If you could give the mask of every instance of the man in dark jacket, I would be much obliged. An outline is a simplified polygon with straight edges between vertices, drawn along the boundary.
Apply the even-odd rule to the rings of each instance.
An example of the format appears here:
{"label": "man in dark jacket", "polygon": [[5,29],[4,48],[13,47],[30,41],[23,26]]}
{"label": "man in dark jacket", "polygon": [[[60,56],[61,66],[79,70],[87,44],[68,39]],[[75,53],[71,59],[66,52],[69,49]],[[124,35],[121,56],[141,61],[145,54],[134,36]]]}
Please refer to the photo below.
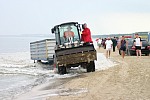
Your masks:
{"label": "man in dark jacket", "polygon": [[85,24],[87,23],[83,24],[83,30],[81,36],[81,40],[85,42],[86,43],[93,43],[91,36],[91,33],[89,28],[87,28],[87,24]]}
{"label": "man in dark jacket", "polygon": [[115,37],[113,39],[112,37],[113,47],[113,52],[115,52],[115,49],[117,45],[117,41]]}

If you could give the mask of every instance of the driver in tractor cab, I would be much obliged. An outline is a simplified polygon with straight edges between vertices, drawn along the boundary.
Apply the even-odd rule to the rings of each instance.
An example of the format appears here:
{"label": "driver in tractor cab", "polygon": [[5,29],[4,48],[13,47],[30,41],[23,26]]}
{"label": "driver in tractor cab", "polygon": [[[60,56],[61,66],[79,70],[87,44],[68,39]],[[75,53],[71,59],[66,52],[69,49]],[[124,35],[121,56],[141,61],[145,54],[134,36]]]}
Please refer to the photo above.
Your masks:
{"label": "driver in tractor cab", "polygon": [[68,26],[67,29],[68,30],[64,32],[64,37],[67,42],[72,43],[73,43],[74,34],[75,33],[71,31],[72,27],[70,26]]}
{"label": "driver in tractor cab", "polygon": [[83,24],[82,29],[83,27],[83,30],[81,34],[81,40],[84,41],[85,44],[93,43],[91,36],[91,33],[89,28],[87,28],[87,24],[85,24],[87,23]]}

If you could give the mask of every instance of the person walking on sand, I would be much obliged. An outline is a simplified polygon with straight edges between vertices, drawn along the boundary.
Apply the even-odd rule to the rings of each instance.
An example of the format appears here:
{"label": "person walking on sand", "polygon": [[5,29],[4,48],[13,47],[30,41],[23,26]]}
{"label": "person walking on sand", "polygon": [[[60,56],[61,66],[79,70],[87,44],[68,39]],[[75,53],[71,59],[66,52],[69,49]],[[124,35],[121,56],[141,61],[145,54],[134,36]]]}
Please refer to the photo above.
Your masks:
{"label": "person walking on sand", "polygon": [[124,58],[126,49],[128,46],[128,42],[126,41],[124,36],[122,36],[122,38],[120,42],[120,49],[122,57],[123,58]]}
{"label": "person walking on sand", "polygon": [[113,42],[112,41],[110,37],[108,37],[105,43],[106,45],[106,58],[110,58],[110,55],[112,47]]}
{"label": "person walking on sand", "polygon": [[139,56],[139,54],[141,58],[141,50],[142,44],[141,39],[138,34],[137,32],[135,35],[135,37],[136,37],[134,41],[134,45],[136,50],[136,54],[138,58]]}

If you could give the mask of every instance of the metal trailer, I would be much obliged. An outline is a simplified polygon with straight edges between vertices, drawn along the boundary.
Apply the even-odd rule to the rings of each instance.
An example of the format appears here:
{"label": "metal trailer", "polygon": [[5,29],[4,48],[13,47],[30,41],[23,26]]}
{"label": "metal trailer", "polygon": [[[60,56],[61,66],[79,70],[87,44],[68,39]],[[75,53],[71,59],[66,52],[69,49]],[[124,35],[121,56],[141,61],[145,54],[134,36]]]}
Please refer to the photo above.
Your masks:
{"label": "metal trailer", "polygon": [[46,39],[44,40],[37,41],[35,42],[31,42],[30,45],[30,49],[31,59],[35,61],[36,60],[40,62],[41,60],[51,62],[53,61],[53,56],[55,52],[54,51],[54,50],[56,43],[55,39]]}

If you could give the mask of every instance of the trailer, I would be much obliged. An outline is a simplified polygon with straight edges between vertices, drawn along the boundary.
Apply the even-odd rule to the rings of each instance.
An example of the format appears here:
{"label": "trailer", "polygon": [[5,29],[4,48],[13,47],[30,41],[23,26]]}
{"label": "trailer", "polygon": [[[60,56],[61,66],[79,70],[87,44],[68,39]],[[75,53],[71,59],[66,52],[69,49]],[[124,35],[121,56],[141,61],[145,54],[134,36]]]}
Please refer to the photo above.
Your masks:
{"label": "trailer", "polygon": [[53,58],[55,51],[54,50],[56,43],[55,39],[44,39],[46,40],[42,40],[33,42],[30,43],[30,49],[31,59],[35,61],[34,62],[36,61],[41,62],[42,61],[53,62]]}

